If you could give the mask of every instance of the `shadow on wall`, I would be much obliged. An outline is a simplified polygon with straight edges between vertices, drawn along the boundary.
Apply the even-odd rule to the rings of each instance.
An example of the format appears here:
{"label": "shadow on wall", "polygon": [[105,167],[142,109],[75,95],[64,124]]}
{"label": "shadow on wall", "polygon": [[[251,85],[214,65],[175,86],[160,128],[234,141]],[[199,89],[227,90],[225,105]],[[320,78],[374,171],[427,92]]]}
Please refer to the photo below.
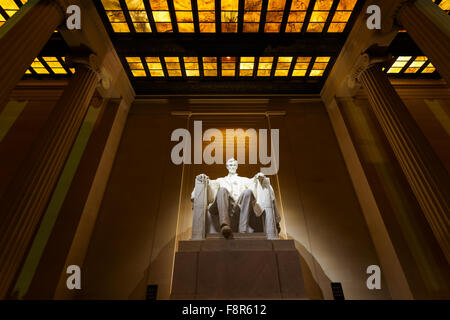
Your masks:
{"label": "shadow on wall", "polygon": [[323,300],[324,296],[321,289],[319,285],[314,278],[313,274],[307,262],[308,260],[317,266],[317,270],[315,270],[318,278],[326,279],[331,285],[331,281],[326,274],[316,259],[309,252],[302,244],[293,238],[288,234],[288,239],[292,239],[294,241],[297,251],[299,251],[300,260],[305,286],[306,291],[309,299],[314,300]]}

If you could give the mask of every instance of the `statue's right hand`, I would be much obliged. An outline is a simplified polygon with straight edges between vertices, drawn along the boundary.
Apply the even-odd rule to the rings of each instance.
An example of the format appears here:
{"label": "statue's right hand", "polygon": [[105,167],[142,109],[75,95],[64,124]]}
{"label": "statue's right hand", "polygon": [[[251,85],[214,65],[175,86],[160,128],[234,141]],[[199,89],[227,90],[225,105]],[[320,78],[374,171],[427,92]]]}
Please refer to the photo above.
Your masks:
{"label": "statue's right hand", "polygon": [[206,182],[209,178],[208,176],[204,174],[201,174],[197,176],[196,179],[197,181],[202,183]]}

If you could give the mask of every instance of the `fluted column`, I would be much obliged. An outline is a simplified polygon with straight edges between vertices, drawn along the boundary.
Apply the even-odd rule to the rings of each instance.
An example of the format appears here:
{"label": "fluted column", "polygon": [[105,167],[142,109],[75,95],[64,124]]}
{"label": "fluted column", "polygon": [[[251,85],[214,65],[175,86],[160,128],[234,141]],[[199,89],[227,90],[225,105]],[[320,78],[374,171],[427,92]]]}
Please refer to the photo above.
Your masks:
{"label": "fluted column", "polygon": [[95,64],[95,56],[91,55],[85,60],[75,59],[76,72],[52,112],[30,153],[20,168],[20,172],[11,184],[0,203],[0,299],[7,295],[23,261],[60,174],[87,111],[89,104],[99,80],[99,76]]}
{"label": "fluted column", "polygon": [[445,13],[441,8],[430,0],[417,0],[406,2],[400,7],[396,16],[397,23],[404,27],[414,41],[423,52],[431,61],[443,78],[450,84],[450,16]]}
{"label": "fluted column", "polygon": [[64,11],[57,1],[51,0],[31,0],[25,5],[19,11],[0,28],[0,112],[5,104],[10,93],[22,77],[33,61],[50,38],[54,31],[62,22],[64,18]]}
{"label": "fluted column", "polygon": [[358,78],[367,92],[371,106],[388,141],[431,228],[448,261],[450,262],[449,226],[450,177],[448,173],[421,131],[387,77],[381,70],[381,66],[373,60],[365,53],[358,62],[352,75]]}

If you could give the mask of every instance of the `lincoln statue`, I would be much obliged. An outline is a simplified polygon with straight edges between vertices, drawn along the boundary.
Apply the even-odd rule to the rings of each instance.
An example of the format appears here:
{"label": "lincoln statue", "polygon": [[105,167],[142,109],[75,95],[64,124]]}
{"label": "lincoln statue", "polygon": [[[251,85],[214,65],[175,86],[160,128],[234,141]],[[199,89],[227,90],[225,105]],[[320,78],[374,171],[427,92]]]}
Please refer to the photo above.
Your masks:
{"label": "lincoln statue", "polygon": [[[278,239],[280,217],[276,205],[274,191],[270,184],[270,180],[264,174],[260,173],[256,174],[253,178],[240,177],[237,173],[238,163],[234,158],[230,158],[226,163],[226,167],[229,175],[215,180],[210,180],[207,175],[201,174],[196,177],[195,187],[190,198],[194,201],[194,211],[192,239],[203,239],[206,233],[211,232],[212,226],[205,226],[205,224],[212,224],[213,217],[218,217],[218,232],[220,231],[225,238],[229,239],[234,231],[241,233],[246,233],[253,232],[253,229],[248,225],[252,214],[263,219],[263,229],[268,239]],[[232,230],[231,221],[232,217],[239,217],[237,230]]]}

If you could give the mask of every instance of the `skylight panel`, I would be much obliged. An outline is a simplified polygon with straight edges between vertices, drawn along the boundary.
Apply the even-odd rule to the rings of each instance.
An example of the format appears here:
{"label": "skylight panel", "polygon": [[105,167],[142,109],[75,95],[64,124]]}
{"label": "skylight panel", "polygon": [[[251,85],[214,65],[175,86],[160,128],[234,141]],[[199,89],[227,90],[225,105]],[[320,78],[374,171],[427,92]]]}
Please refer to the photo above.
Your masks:
{"label": "skylight panel", "polygon": [[65,69],[56,57],[42,57],[43,59],[46,63],[51,69],[55,74],[67,74],[67,72]]}
{"label": "skylight panel", "polygon": [[239,76],[253,76],[254,65],[255,61],[255,57],[241,57],[240,60],[239,72]]}
{"label": "skylight panel", "polygon": [[140,57],[126,57],[127,62],[134,77],[146,77],[146,73]]}
{"label": "skylight panel", "polygon": [[273,61],[273,57],[260,57],[258,66],[257,75],[259,77],[269,77],[271,74],[272,67]]}
{"label": "skylight panel", "polygon": [[266,16],[265,28],[265,32],[270,33],[276,33],[280,31],[280,28],[283,17],[285,4],[286,0],[269,0],[268,5]]}
{"label": "skylight panel", "polygon": [[405,71],[405,73],[417,73],[427,61],[428,60],[427,57],[423,56],[418,56],[420,57],[416,57],[415,59],[409,66]]}
{"label": "skylight panel", "polygon": [[200,76],[199,69],[198,57],[185,57],[183,58],[186,74],[186,76],[191,77],[196,77]]}
{"label": "skylight panel", "polygon": [[130,32],[124,13],[122,12],[122,8],[118,0],[102,0],[103,5],[107,16],[110,23],[114,31],[118,33],[125,33]]}
{"label": "skylight panel", "polygon": [[136,32],[152,32],[151,28],[143,0],[125,0],[129,14]]}
{"label": "skylight panel", "polygon": [[169,77],[180,77],[182,76],[180,64],[179,59],[178,57],[164,57],[164,59],[167,70]]}
{"label": "skylight panel", "polygon": [[170,15],[167,2],[166,0],[149,0],[152,11],[153,18],[158,32],[164,33],[165,32],[173,32]]}
{"label": "skylight panel", "polygon": [[296,61],[292,75],[294,77],[302,77],[306,76],[307,71],[311,61],[311,57],[298,57]]}
{"label": "skylight panel", "polygon": [[150,74],[151,77],[165,77],[161,62],[159,57],[147,57],[145,58]]}
{"label": "skylight panel", "polygon": [[433,73],[437,70],[436,69],[433,65],[432,63],[429,63],[424,69],[421,73],[427,74],[432,73]]}
{"label": "skylight panel", "polygon": [[323,75],[325,71],[330,60],[330,57],[316,57],[314,64],[311,71],[309,75],[311,77],[319,77]]}
{"label": "skylight panel", "polygon": [[233,33],[237,32],[238,18],[239,0],[221,0],[221,31],[225,33]]}
{"label": "skylight panel", "polygon": [[258,0],[246,0],[245,2],[244,11],[244,15],[243,32],[258,32],[259,30],[259,26],[261,13],[262,1]]}
{"label": "skylight panel", "polygon": [[307,10],[310,2],[310,0],[293,0],[290,11],[287,24],[286,27],[286,32],[301,32],[306,15]]}
{"label": "skylight panel", "polygon": [[[11,18],[19,9],[19,8],[16,3],[12,0],[0,0],[0,7],[5,11],[9,18]],[[3,21],[7,21],[6,20],[3,16]]]}
{"label": "skylight panel", "polygon": [[288,76],[289,71],[293,57],[279,57],[277,63],[275,71],[275,76]]}
{"label": "skylight panel", "polygon": [[208,77],[212,76],[216,77],[217,75],[217,58],[215,57],[203,57],[203,62],[204,76]]}
{"label": "skylight panel", "polygon": [[229,76],[235,76],[236,58],[234,57],[223,57],[221,58],[222,66],[222,76],[228,77]]}
{"label": "skylight panel", "polygon": [[307,30],[309,32],[322,32],[323,29],[333,3],[333,0],[316,0],[314,7]]}
{"label": "skylight panel", "polygon": [[49,74],[49,71],[45,67],[40,61],[38,58],[34,58],[36,59],[32,62],[31,67],[37,74]]}
{"label": "skylight panel", "polygon": [[328,29],[328,32],[337,33],[343,32],[346,26],[351,15],[355,5],[356,5],[357,0],[341,0],[338,6],[334,15],[331,23]]}
{"label": "skylight panel", "polygon": [[412,58],[411,56],[399,56],[389,70],[388,69],[387,73],[400,73],[400,72]]}
{"label": "skylight panel", "polygon": [[174,1],[174,5],[177,22],[178,29],[180,33],[190,33],[194,32],[193,16],[192,11],[191,0],[172,0]]}
{"label": "skylight panel", "polygon": [[197,0],[198,13],[199,21],[199,28],[201,33],[212,33],[216,32],[215,23],[215,0]]}

